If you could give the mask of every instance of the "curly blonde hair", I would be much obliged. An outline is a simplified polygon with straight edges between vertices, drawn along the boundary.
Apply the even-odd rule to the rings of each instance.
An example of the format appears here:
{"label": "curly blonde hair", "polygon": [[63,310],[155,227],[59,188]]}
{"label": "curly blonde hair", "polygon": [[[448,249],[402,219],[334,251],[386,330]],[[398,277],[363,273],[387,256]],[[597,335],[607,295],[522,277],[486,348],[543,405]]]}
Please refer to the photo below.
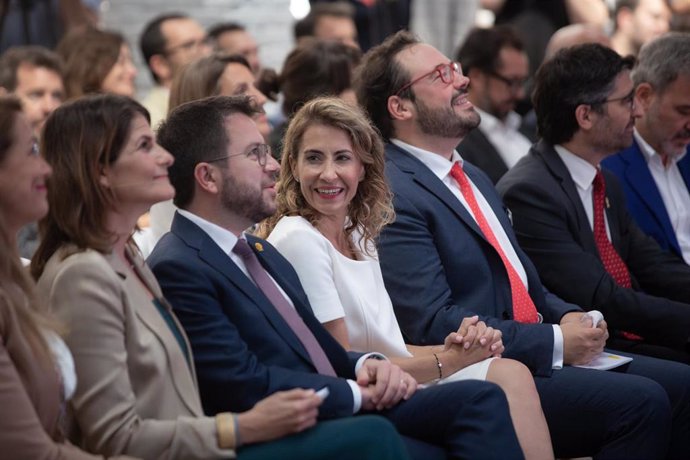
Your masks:
{"label": "curly blonde hair", "polygon": [[348,239],[356,228],[361,231],[362,247],[368,252],[383,227],[394,220],[394,212],[392,204],[392,194],[387,184],[384,173],[384,147],[380,135],[361,109],[350,105],[340,99],[332,97],[321,97],[306,103],[292,118],[285,135],[280,174],[277,186],[278,192],[276,213],[262,222],[257,229],[258,236],[267,237],[280,219],[284,216],[301,216],[315,226],[320,217],[319,213],[309,205],[301,192],[300,186],[293,174],[293,169],[296,167],[303,137],[309,127],[318,124],[336,128],[347,134],[352,144],[353,149],[363,164],[365,174],[349,207],[349,220],[345,230]]}

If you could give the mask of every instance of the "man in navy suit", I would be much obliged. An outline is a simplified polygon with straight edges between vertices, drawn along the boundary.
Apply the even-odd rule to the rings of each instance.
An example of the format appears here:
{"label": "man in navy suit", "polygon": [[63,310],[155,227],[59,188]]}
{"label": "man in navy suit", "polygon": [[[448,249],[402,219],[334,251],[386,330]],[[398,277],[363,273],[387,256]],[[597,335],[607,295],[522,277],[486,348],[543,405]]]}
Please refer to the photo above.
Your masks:
{"label": "man in navy suit", "polygon": [[615,174],[622,184],[629,211],[641,229],[656,240],[661,247],[674,253],[690,265],[690,154],[690,65],[690,34],[671,33],[663,36],[644,46],[640,53],[638,62],[631,75],[635,86],[636,103],[643,113],[636,122],[633,145],[602,161],[602,166]]}
{"label": "man in navy suit", "polygon": [[470,381],[438,386],[416,391],[416,380],[379,354],[347,353],[316,320],[294,269],[269,243],[246,234],[244,230],[275,212],[275,180],[279,167],[256,127],[250,97],[215,97],[186,104],[173,111],[158,132],[159,142],[175,156],[169,177],[176,189],[175,203],[180,209],[173,219],[171,232],[163,237],[149,258],[150,266],[184,327],[193,349],[202,402],[206,413],[244,410],[272,393],[298,387],[319,390],[327,387],[329,392],[319,410],[320,419],[348,417],[361,412],[378,412],[390,419],[401,434],[435,445],[419,456],[425,458],[440,453],[451,458],[523,458],[510,418],[504,394],[491,383]]}
{"label": "man in navy suit", "polygon": [[[506,356],[523,362],[533,371],[557,457],[594,456],[598,458],[658,458],[687,456],[690,410],[690,367],[636,355],[630,364],[611,373],[569,366],[588,363],[602,350],[608,334],[605,320],[596,323],[577,306],[565,302],[544,290],[533,265],[518,245],[505,208],[487,176],[460,157],[454,149],[467,132],[477,126],[479,118],[467,96],[468,78],[442,53],[405,32],[400,32],[366,54],[356,77],[356,95],[388,142],[386,153],[386,173],[393,192],[396,220],[382,231],[379,253],[384,279],[406,339],[413,344],[435,343],[456,328],[463,318],[474,315],[503,332]],[[647,413],[651,411],[665,427],[661,432],[652,430]]]}

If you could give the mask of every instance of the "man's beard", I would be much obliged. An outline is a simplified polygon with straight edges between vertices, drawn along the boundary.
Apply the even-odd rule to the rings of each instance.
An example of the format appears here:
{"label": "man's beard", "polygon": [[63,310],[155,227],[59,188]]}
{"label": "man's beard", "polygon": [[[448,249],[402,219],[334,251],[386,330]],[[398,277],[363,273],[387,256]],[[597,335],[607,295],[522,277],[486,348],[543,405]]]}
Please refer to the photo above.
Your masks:
{"label": "man's beard", "polygon": [[245,217],[255,223],[257,223],[275,213],[276,209],[275,201],[270,201],[263,196],[263,188],[257,190],[244,184],[238,184],[233,177],[226,175],[223,178],[223,187],[220,198],[223,207],[237,215]]}
{"label": "man's beard", "polygon": [[480,121],[479,114],[473,109],[464,116],[456,114],[453,108],[453,102],[461,95],[456,95],[452,100],[450,106],[444,108],[432,109],[427,106],[420,100],[415,101],[418,117],[417,122],[420,129],[424,134],[446,138],[464,138],[470,131],[478,126]]}

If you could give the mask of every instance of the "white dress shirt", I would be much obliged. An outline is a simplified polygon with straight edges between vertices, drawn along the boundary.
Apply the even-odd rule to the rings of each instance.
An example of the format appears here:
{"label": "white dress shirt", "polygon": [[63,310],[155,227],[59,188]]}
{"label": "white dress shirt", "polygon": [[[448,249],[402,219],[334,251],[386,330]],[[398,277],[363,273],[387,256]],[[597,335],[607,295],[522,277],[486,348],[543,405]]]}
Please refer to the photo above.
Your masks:
{"label": "white dress shirt", "polygon": [[[231,259],[243,272],[251,282],[255,284],[253,279],[249,273],[242,257],[234,253],[233,249],[238,239],[233,233],[226,229],[204,219],[186,210],[178,209],[178,213],[185,217],[201,228]],[[347,379],[353,394],[353,413],[360,412],[362,399],[361,391],[358,385],[355,381]],[[371,357],[381,357],[385,359],[385,356],[378,353],[367,353],[360,357],[357,362],[355,368],[355,372],[359,371],[365,360]],[[290,298],[267,270],[267,273],[280,292],[293,309],[295,305]]]}
{"label": "white dress shirt", "polygon": [[[459,201],[476,222],[476,218],[460,190],[459,186],[449,173],[455,161],[463,165],[463,160],[455,150],[450,161],[435,153],[415,147],[397,139],[392,139],[391,142],[405,150],[420,161],[436,176],[440,179]],[[520,260],[505,231],[491,207],[468,175],[467,180],[471,186],[478,205],[504,253],[518,274],[526,289],[529,289],[526,272]],[[552,367],[556,369],[561,368],[563,364],[563,337],[559,325],[553,325],[554,335],[554,345]]]}
{"label": "white dress shirt", "polygon": [[686,263],[690,265],[690,193],[684,181],[677,164],[687,153],[671,159],[668,165],[664,165],[661,157],[635,130],[634,135],[647,162],[648,167],[662,199],[681,250],[682,256]]}
{"label": "white dress shirt", "polygon": [[513,167],[522,157],[526,155],[531,147],[531,143],[528,138],[518,131],[522,120],[520,115],[514,112],[510,112],[504,121],[494,116],[475,107],[475,110],[481,115],[481,122],[479,126],[480,131],[486,136],[489,141],[496,149],[498,153],[509,169]]}

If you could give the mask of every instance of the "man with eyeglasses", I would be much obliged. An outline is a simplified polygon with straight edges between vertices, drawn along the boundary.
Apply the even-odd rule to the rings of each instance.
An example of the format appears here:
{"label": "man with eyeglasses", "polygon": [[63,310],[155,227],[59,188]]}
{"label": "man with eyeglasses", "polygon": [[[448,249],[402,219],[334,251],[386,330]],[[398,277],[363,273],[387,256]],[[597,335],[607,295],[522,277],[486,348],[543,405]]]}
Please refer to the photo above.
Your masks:
{"label": "man with eyeglasses", "polygon": [[[388,418],[407,439],[415,458],[426,460],[441,458],[524,459],[512,425],[504,393],[492,383],[481,381],[454,382],[418,390],[416,380],[379,354],[347,352],[316,319],[294,268],[271,244],[248,233],[247,228],[276,212],[276,178],[279,167],[253,121],[256,109],[247,96],[217,97],[190,102],[174,109],[158,131],[158,140],[176,159],[168,174],[176,190],[175,203],[178,207],[170,232],[161,239],[147,260],[190,339],[203,407],[208,414],[249,407],[270,394],[295,388],[312,389],[322,394],[323,404],[318,408],[319,420],[334,419],[345,420],[359,413],[375,413]],[[320,458],[320,447],[315,444],[313,458]]]}
{"label": "man with eyeglasses", "polygon": [[643,233],[627,211],[623,191],[613,175],[601,171],[600,161],[633,143],[633,127],[643,112],[635,103],[633,83],[630,77],[633,58],[621,58],[613,50],[597,45],[585,45],[557,54],[554,63],[545,64],[539,72],[533,97],[538,125],[543,141],[535,145],[528,155],[501,179],[497,187],[513,214],[513,223],[520,243],[534,263],[546,287],[565,300],[587,309],[600,309],[613,331],[608,347],[690,364],[689,342],[690,334],[690,267],[673,254],[660,248],[657,242]]}
{"label": "man with eyeglasses", "polygon": [[167,116],[169,94],[172,81],[179,70],[187,64],[200,57],[207,55],[212,51],[205,29],[195,20],[186,15],[178,13],[165,13],[154,18],[146,24],[140,38],[140,49],[154,81],[155,85],[142,102],[151,114],[151,124],[154,128]]}
{"label": "man with eyeglasses", "polygon": [[[598,459],[684,458],[690,448],[690,366],[636,355],[631,362],[610,372],[573,367],[589,363],[602,351],[608,335],[606,322],[545,290],[531,261],[517,243],[508,213],[488,176],[459,156],[454,148],[480,121],[466,94],[470,81],[442,53],[405,32],[400,32],[366,54],[356,76],[356,96],[386,140],[386,175],[392,190],[396,220],[384,228],[379,239],[379,255],[384,280],[406,340],[412,344],[434,343],[458,327],[463,318],[474,316],[503,332],[505,356],[521,361],[532,370],[549,428],[556,457],[593,456]],[[631,118],[629,99],[613,102],[603,101],[629,95],[632,85],[611,90],[601,78],[597,99],[592,99],[620,112],[614,124],[597,132],[611,137],[616,129],[626,130]],[[582,88],[569,80],[556,79],[557,83],[573,89]],[[600,67],[591,64],[583,68],[592,73]],[[560,94],[554,102],[563,104]]]}
{"label": "man with eyeglasses", "polygon": [[525,98],[525,87],[529,73],[528,59],[522,41],[510,26],[500,25],[488,29],[478,28],[471,31],[457,54],[457,58],[472,83],[469,89],[469,99],[482,119],[478,129],[471,130],[456,149],[463,159],[480,168],[496,183],[510,167],[514,166],[521,157],[526,155],[531,145],[531,141],[520,132],[521,116],[514,111],[518,102]]}
{"label": "man with eyeglasses", "polygon": [[638,104],[642,110],[642,115],[636,123],[633,144],[619,153],[604,160],[601,165],[613,172],[621,181],[630,213],[643,231],[654,238],[661,247],[674,253],[690,265],[690,54],[690,34],[672,33],[661,37],[645,45],[640,53],[638,63],[632,74]]}

